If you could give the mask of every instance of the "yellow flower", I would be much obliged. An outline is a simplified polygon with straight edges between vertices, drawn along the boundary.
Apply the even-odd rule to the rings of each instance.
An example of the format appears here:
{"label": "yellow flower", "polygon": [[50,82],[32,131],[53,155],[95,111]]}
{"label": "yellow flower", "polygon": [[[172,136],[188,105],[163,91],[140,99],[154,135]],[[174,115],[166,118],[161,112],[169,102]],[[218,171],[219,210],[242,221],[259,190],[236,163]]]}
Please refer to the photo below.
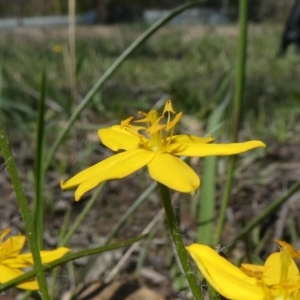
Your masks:
{"label": "yellow flower", "polygon": [[171,113],[175,113],[172,107],[172,102],[168,100],[160,117],[156,110],[152,110],[148,113],[138,112],[145,118],[136,120],[135,123],[146,123],[146,126],[139,126],[130,124],[135,117],[130,117],[117,125],[97,131],[103,144],[114,151],[125,150],[124,152],[114,155],[79,173],[67,181],[61,183],[62,189],[68,189],[78,186],[75,195],[75,201],[79,200],[83,194],[95,187],[103,181],[125,177],[147,165],[150,176],[155,180],[177,191],[188,193],[194,192],[200,186],[200,180],[197,174],[185,163],[176,156],[195,156],[200,157],[218,155],[231,155],[241,153],[257,147],[266,147],[261,141],[251,141],[243,143],[221,144],[212,144],[214,138],[210,137],[201,137],[190,135],[173,135],[175,126],[182,116],[182,112],[176,114],[172,120]]}
{"label": "yellow flower", "polygon": [[214,289],[223,296],[231,300],[300,300],[300,280],[299,271],[293,258],[300,258],[300,251],[296,251],[288,243],[281,241],[276,241],[280,246],[280,252],[273,253],[268,257],[263,266],[247,264],[243,264],[240,269],[230,263],[207,245],[193,244],[186,248],[196,263],[202,274]]}
{"label": "yellow flower", "polygon": [[58,44],[55,44],[52,48],[53,52],[58,53],[62,52],[62,46]]}
{"label": "yellow flower", "polygon": [[[0,283],[2,284],[24,274],[25,273],[19,269],[30,267],[34,265],[31,253],[20,254],[26,240],[25,236],[20,235],[7,238],[4,242],[4,238],[10,233],[10,229],[8,228],[0,232]],[[48,263],[60,258],[71,250],[67,248],[61,247],[51,251],[40,251],[41,258],[43,263]],[[37,281],[31,280],[17,285],[17,287],[22,289],[29,290],[37,290],[39,289]]]}

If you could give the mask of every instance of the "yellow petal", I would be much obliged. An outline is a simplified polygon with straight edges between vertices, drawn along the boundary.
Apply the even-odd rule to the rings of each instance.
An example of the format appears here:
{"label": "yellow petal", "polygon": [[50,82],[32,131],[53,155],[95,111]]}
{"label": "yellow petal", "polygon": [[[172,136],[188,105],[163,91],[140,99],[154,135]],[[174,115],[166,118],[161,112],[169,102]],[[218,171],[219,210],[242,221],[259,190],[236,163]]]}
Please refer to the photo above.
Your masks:
{"label": "yellow petal", "polygon": [[216,156],[214,155],[223,156],[232,155],[240,153],[256,148],[261,147],[265,147],[265,144],[260,141],[249,141],[243,143],[221,144],[205,144],[194,142],[188,143],[190,142],[184,143],[174,143],[170,144],[167,150],[168,152],[178,156],[180,155],[189,156],[195,156],[199,157],[210,156]]}
{"label": "yellow petal", "polygon": [[0,264],[0,283],[4,283],[9,281],[15,278],[24,274],[24,272],[20,271],[21,270],[11,268],[7,266]]}
{"label": "yellow petal", "polygon": [[22,249],[24,245],[26,239],[25,236],[20,235],[18,236],[14,236],[9,238],[4,242],[1,244],[0,255],[0,259],[3,260],[17,256]]}
{"label": "yellow petal", "polygon": [[[66,254],[67,253],[71,251],[70,249],[63,247],[58,248],[53,250],[44,250],[40,251],[41,259],[43,264],[49,263],[60,258]],[[30,253],[26,253],[18,256],[20,262],[22,262],[23,261],[26,266],[31,266],[33,265],[33,261],[32,254]]]}
{"label": "yellow petal", "polygon": [[171,139],[170,145],[171,144],[183,144],[188,143],[186,144],[193,143],[198,143],[205,144],[214,142],[214,140],[211,136],[209,137],[200,137],[192,135],[174,135]]}
{"label": "yellow petal", "polygon": [[[265,262],[264,269],[263,278],[262,278],[265,283],[270,286],[275,285],[281,282],[282,280],[281,276],[282,274],[282,252],[275,252],[270,255]],[[290,280],[291,282],[295,282],[299,281],[299,271],[297,266],[294,260],[290,258],[290,261],[288,265],[287,278],[286,280]]]}
{"label": "yellow petal", "polygon": [[137,136],[129,132],[125,129],[122,129],[120,125],[116,125],[109,128],[101,129],[98,130],[98,134],[103,144],[110,149],[114,151],[123,150],[133,150],[138,148],[141,142],[141,139]]}
{"label": "yellow petal", "polygon": [[162,153],[158,152],[155,157],[148,165],[149,172],[151,177],[155,180],[169,187],[170,188],[181,192],[190,193],[194,192],[198,188],[200,184],[200,180],[198,175],[185,163],[178,158],[167,153]]}
{"label": "yellow petal", "polygon": [[238,268],[230,263],[207,245],[195,244],[185,247],[196,263],[202,274],[205,278],[215,290],[225,297],[232,300],[264,300],[264,294],[256,279],[249,277]]}
{"label": "yellow petal", "polygon": [[7,266],[11,268],[18,269],[26,268],[32,266],[32,262],[31,264],[28,260],[25,260],[22,256],[25,254],[22,254],[15,257],[16,258],[11,258],[3,260],[1,263],[2,264]]}
{"label": "yellow petal", "polygon": [[[115,168],[116,165],[122,164],[122,168],[127,168],[127,164],[125,160],[130,159],[133,155],[133,161],[135,154],[138,159],[142,155],[147,156],[148,151],[140,149],[136,150],[126,151],[112,156],[80,172],[65,182],[61,182],[61,189],[69,189],[75,187],[84,182],[88,180],[92,180],[99,176],[99,175],[103,176],[108,170],[112,171],[111,169]],[[120,177],[112,177],[115,178],[122,178]],[[104,180],[100,180],[99,183],[103,181]]]}
{"label": "yellow petal", "polygon": [[[2,284],[14,279],[24,274],[25,273],[17,269],[13,269],[8,267],[1,264],[0,265],[0,283]],[[29,281],[16,286],[19,288],[27,290],[38,290],[38,283],[35,281]]]}
{"label": "yellow petal", "polygon": [[182,116],[182,112],[181,112],[179,113],[178,113],[172,121],[168,122],[166,127],[166,131],[171,130],[169,129],[174,128],[177,123],[178,123]]}
{"label": "yellow petal", "polygon": [[15,287],[26,290],[39,290],[39,286],[37,281],[33,280],[32,281],[28,281],[20,284]]}
{"label": "yellow petal", "polygon": [[79,173],[64,183],[62,181],[61,186],[64,190],[79,185],[75,193],[75,200],[78,201],[84,193],[92,189],[102,182],[107,180],[114,179],[122,178],[129,175],[134,172],[141,168],[147,164],[152,160],[156,153],[140,149],[136,149],[138,150],[127,151],[112,156],[89,168]]}
{"label": "yellow petal", "polygon": [[132,115],[131,117],[129,117],[126,119],[122,121],[121,122],[121,126],[120,127],[121,129],[129,126],[131,122],[134,118]]}
{"label": "yellow petal", "polygon": [[45,264],[53,261],[58,259],[62,257],[66,254],[71,251],[71,249],[64,247],[59,247],[59,248],[52,250],[44,250],[40,251],[41,259],[43,264]]}

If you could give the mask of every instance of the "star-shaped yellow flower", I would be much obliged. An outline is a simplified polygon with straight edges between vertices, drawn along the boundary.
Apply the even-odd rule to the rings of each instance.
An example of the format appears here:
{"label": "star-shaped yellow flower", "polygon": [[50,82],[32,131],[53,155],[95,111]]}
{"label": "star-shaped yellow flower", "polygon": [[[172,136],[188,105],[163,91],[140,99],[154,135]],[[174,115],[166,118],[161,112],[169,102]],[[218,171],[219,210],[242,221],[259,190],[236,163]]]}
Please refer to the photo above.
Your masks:
{"label": "star-shaped yellow flower", "polygon": [[135,123],[146,123],[146,126],[131,125],[135,117],[130,117],[117,125],[97,131],[103,144],[114,151],[125,150],[124,152],[116,154],[81,172],[65,182],[61,182],[62,189],[68,189],[78,186],[75,195],[75,200],[79,200],[83,194],[95,187],[103,181],[125,177],[147,165],[150,176],[155,180],[177,191],[188,193],[194,192],[200,186],[200,180],[198,175],[185,163],[176,156],[194,156],[199,157],[219,155],[231,155],[241,153],[257,147],[266,147],[261,141],[251,141],[242,143],[222,144],[213,144],[214,141],[212,137],[201,137],[190,135],[174,135],[174,128],[182,116],[182,112],[178,113],[172,120],[171,115],[175,113],[170,100],[168,100],[160,117],[156,110],[152,110],[148,113],[138,112],[145,118],[136,120]]}
{"label": "star-shaped yellow flower", "polygon": [[[25,273],[19,269],[21,269],[33,266],[33,261],[31,253],[20,254],[23,247],[26,239],[24,235],[13,236],[8,238],[4,241],[5,237],[10,233],[10,229],[8,228],[0,232],[0,283],[2,284],[24,274]],[[40,251],[41,258],[43,263],[48,263],[60,258],[71,250],[67,248],[61,247],[51,251]],[[19,288],[27,290],[37,290],[39,289],[37,281],[31,280],[16,286]]]}
{"label": "star-shaped yellow flower", "polygon": [[228,299],[233,300],[300,300],[300,277],[298,268],[293,258],[300,258],[300,251],[294,250],[292,246],[285,242],[281,241],[276,241],[280,246],[280,252],[273,253],[268,257],[263,266],[244,264],[239,268],[233,265],[207,245],[193,244],[187,247],[188,251],[197,265],[204,277],[217,292]]}

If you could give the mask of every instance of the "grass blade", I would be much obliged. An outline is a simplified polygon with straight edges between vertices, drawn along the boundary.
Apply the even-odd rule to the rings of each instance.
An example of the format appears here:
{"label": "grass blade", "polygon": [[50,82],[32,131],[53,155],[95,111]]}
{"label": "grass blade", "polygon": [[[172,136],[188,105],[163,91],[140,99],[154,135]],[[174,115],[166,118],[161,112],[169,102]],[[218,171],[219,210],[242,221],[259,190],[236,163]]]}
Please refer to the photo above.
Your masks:
{"label": "grass blade", "polygon": [[[248,0],[240,0],[239,15],[239,28],[238,51],[238,58],[236,72],[235,93],[234,97],[233,114],[232,142],[236,142],[241,119],[241,109],[244,96],[245,74],[246,65],[247,33],[247,26],[248,4]],[[214,244],[217,245],[220,241],[224,225],[226,212],[229,202],[231,191],[236,160],[236,156],[234,155],[229,158],[229,162],[227,178],[226,184],[222,200],[220,215],[217,226],[217,230]]]}
{"label": "grass blade", "polygon": [[148,39],[158,30],[165,24],[177,15],[190,8],[197,5],[203,3],[203,1],[193,1],[182,5],[174,9],[169,13],[165,16],[160,19],[155,23],[139,37],[125,50],[111,66],[95,84],[84,98],[76,108],[64,127],[63,127],[58,136],[54,142],[52,147],[49,151],[49,153],[45,163],[45,168],[47,169],[51,162],[57,149],[66,135],[69,131],[71,127],[80,114],[86,107],[90,102],[95,94],[104,84],[116,71],[127,58],[141,45]]}
{"label": "grass blade", "polygon": [[18,205],[20,210],[27,234],[27,238],[30,250],[32,254],[34,265],[34,270],[36,271],[38,284],[39,284],[40,292],[44,300],[50,299],[48,295],[48,290],[44,270],[39,250],[39,246],[37,241],[36,236],[33,219],[29,207],[16,166],[12,152],[10,149],[5,133],[0,125],[0,151],[3,158],[5,162],[6,169],[11,179],[12,185],[15,192],[16,197]]}
{"label": "grass blade", "polygon": [[[213,242],[212,238],[214,233],[215,207],[215,201],[216,179],[216,170],[217,156],[207,157],[204,160],[204,169],[202,177],[202,182],[201,191],[197,197],[199,205],[198,214],[198,222],[201,224],[198,228],[197,233],[197,242],[204,244],[210,244]],[[214,110],[209,119],[207,128],[207,132],[211,132],[218,126],[221,121],[225,109],[229,103],[229,98],[227,98]]]}
{"label": "grass blade", "polygon": [[35,196],[33,217],[37,238],[40,248],[43,248],[43,242],[44,220],[44,199],[43,195],[45,175],[43,166],[44,160],[45,138],[45,122],[44,118],[45,106],[46,75],[45,69],[42,74],[41,80],[40,91],[40,96],[38,104],[37,121],[36,147],[35,160]]}

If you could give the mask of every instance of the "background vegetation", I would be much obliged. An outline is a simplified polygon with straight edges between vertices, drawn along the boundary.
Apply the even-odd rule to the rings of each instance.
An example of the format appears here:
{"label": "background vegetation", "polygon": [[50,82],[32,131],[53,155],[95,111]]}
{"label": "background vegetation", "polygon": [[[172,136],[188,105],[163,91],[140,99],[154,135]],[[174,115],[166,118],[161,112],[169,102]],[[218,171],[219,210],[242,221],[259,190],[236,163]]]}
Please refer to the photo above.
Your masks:
{"label": "background vegetation", "polygon": [[[177,111],[185,111],[179,131],[202,135],[212,132],[220,142],[229,142],[231,133],[232,102],[237,52],[237,37],[238,29],[236,25],[217,27],[168,25],[163,28],[129,57],[118,70],[95,95],[91,103],[82,113],[52,160],[45,176],[43,199],[45,203],[45,230],[43,238],[47,247],[53,247],[61,242],[58,237],[63,223],[65,233],[74,224],[88,201],[73,203],[73,192],[62,192],[59,187],[59,179],[71,175],[111,154],[99,142],[96,129],[114,124],[139,110],[147,111],[153,107],[160,108],[166,99],[171,98]],[[0,63],[0,119],[7,132],[30,204],[34,198],[34,171],[37,132],[39,128],[36,119],[39,103],[41,80],[44,71],[46,76],[45,95],[45,153],[51,147],[59,132],[64,128],[68,119],[94,84],[120,55],[146,28],[145,23],[113,26],[77,27],[75,53],[73,57],[67,28],[18,28],[1,32]],[[235,174],[235,181],[222,242],[229,247],[232,238],[264,208],[282,194],[300,178],[293,163],[299,164],[300,100],[298,57],[291,48],[286,56],[278,59],[277,55],[283,26],[270,23],[250,25],[248,42],[245,95],[242,124],[238,140],[260,139],[268,145],[267,151],[257,151],[254,155],[240,156]],[[148,188],[151,182],[143,172],[126,179],[109,182],[93,208],[89,210],[88,216],[67,243],[73,248],[88,247],[106,238],[136,198],[138,193]],[[243,255],[233,254],[234,260],[245,256],[250,261],[258,261],[272,250],[269,246],[273,237],[279,238],[277,228],[278,214],[274,212],[263,220],[244,242],[234,245]],[[137,236],[156,214],[160,208],[156,196],[147,194],[148,199],[113,238],[117,240]],[[24,227],[12,198],[11,185],[4,168],[0,168],[1,176],[0,187],[0,210],[3,215],[0,221],[0,228],[12,226],[22,231]],[[192,200],[187,196],[181,196],[175,207],[181,210],[181,226],[185,239],[190,242],[195,240],[195,232],[199,226]],[[152,266],[156,271],[171,277],[169,284],[175,285],[175,275],[171,274],[169,264],[173,266],[172,254],[153,242],[146,251],[150,259],[144,263]],[[300,229],[296,208],[289,216],[289,222],[282,225],[280,235],[288,241],[296,242]],[[225,160],[221,159],[217,162],[216,197],[216,216],[218,212],[227,169]],[[69,265],[68,274],[58,287],[65,290],[71,286],[71,278],[87,278],[81,267],[79,272]],[[223,117],[212,127],[211,117],[222,102],[227,104]],[[191,160],[191,164],[202,174],[202,162]],[[164,232],[154,231],[153,236],[166,237]],[[143,264],[146,255],[142,253],[139,265]],[[75,76],[71,71],[75,65]],[[1,157],[0,166],[5,165]],[[175,299],[172,293],[168,299]],[[182,289],[176,285],[175,291]]]}
{"label": "background vegetation", "polygon": [[[62,0],[20,0],[16,1],[0,0],[0,17],[10,17],[22,15],[25,16],[48,15],[64,15],[68,14],[68,1]],[[87,0],[85,1],[77,1],[76,6],[77,13],[81,14],[91,10],[97,11],[101,15],[104,9],[111,11],[117,9],[127,9],[135,11],[137,13],[150,8],[160,9],[171,8],[186,2],[185,0],[149,0],[145,1],[131,0],[110,0],[106,1],[98,0]],[[276,20],[281,22],[285,20],[286,14],[289,11],[293,4],[294,0],[287,0],[283,1],[279,0],[267,0],[263,1],[253,0],[249,4],[249,15],[251,20],[256,21]],[[204,1],[201,7],[209,7],[217,9],[229,7],[238,9],[239,0],[211,0],[209,1]]]}

